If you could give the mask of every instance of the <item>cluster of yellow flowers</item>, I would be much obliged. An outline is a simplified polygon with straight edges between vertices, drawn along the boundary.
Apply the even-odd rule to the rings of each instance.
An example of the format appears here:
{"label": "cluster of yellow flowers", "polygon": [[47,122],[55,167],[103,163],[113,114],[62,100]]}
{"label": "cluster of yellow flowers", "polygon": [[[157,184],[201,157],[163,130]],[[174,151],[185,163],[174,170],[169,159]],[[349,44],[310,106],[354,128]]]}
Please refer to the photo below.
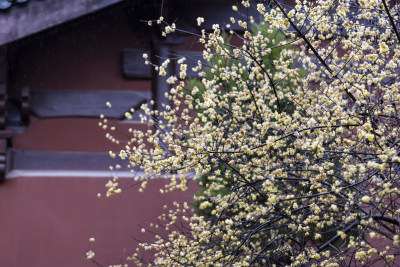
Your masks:
{"label": "cluster of yellow flowers", "polygon": [[[194,180],[206,175],[208,183],[198,182],[206,188],[204,194],[193,198],[200,203],[199,209],[210,210],[210,216],[190,215],[188,204],[179,205],[160,217],[160,224],[170,229],[186,220],[188,230],[172,231],[166,236],[156,236],[154,241],[142,244],[143,249],[155,251],[154,265],[238,266],[261,265],[293,265],[331,266],[365,264],[371,261],[392,264],[400,252],[398,245],[400,220],[400,185],[399,181],[400,121],[398,110],[400,106],[400,62],[399,7],[384,1],[362,1],[340,0],[308,1],[296,0],[296,7],[290,12],[276,0],[268,7],[257,3],[260,23],[269,24],[268,30],[251,30],[246,21],[229,20],[242,27],[243,45],[236,47],[226,43],[220,27],[215,24],[209,32],[202,30],[200,40],[204,45],[204,58],[208,65],[199,63],[196,68],[201,86],[190,86],[185,80],[188,67],[184,59],[178,60],[179,74],[169,78],[172,89],[166,96],[171,103],[164,103],[164,110],[154,110],[144,104],[142,121],[150,126],[147,131],[131,130],[127,149],[120,152],[120,157],[129,161],[131,166],[139,166],[150,177],[170,175],[171,179],[165,190],[186,189],[185,177],[192,173]],[[165,35],[180,30],[174,25],[169,26],[161,17],[156,23],[165,25]],[[117,194],[116,183],[111,181],[108,186],[112,192]],[[167,61],[156,69],[164,76]],[[278,42],[274,37],[279,31],[286,37]],[[251,1],[242,1],[243,8],[251,8]],[[205,18],[197,18],[200,27]],[[139,253],[131,257],[137,263]],[[279,60],[270,60],[272,55],[278,56]],[[377,236],[385,242],[374,242]],[[148,178],[141,177],[144,186]]]}

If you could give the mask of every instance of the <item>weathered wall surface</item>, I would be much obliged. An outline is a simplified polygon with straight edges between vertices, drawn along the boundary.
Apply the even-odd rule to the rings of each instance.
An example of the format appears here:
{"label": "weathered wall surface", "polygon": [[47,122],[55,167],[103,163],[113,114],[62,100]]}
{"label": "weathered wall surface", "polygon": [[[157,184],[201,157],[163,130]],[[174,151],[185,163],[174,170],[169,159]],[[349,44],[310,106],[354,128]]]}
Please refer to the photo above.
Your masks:
{"label": "weathered wall surface", "polygon": [[[85,159],[81,156],[103,152],[107,154],[109,150],[119,151],[117,147],[105,139],[105,131],[98,126],[100,119],[86,117],[40,118],[32,116],[26,129],[13,135],[13,149],[19,152],[18,170],[12,172],[0,188],[0,266],[14,267],[27,266],[33,267],[54,266],[94,266],[85,259],[89,237],[95,237],[96,241],[91,248],[96,254],[96,260],[105,266],[124,260],[135,248],[137,243],[131,236],[144,240],[150,238],[150,234],[141,234],[140,229],[155,221],[162,211],[162,206],[174,200],[181,201],[190,199],[195,187],[193,181],[189,181],[189,191],[160,195],[159,188],[165,182],[161,179],[151,181],[144,193],[139,193],[136,187],[129,188],[123,193],[112,198],[97,198],[97,193],[105,194],[105,184],[113,176],[108,171],[108,162],[91,162],[91,167],[79,176],[80,171],[85,168]],[[45,90],[87,90],[95,93],[105,90],[129,90],[143,92],[151,92],[151,80],[130,80],[125,78],[122,72],[121,55],[122,50],[128,48],[147,48],[130,29],[122,11],[107,12],[52,29],[39,35],[9,45],[13,57],[12,61],[10,89],[18,92],[23,88],[29,88],[30,92]],[[48,157],[59,152],[57,159],[62,161],[63,154],[70,161],[74,153],[82,152],[74,164],[79,170],[70,170],[67,163],[54,164],[54,160]],[[64,4],[70,5],[69,1],[33,1],[22,8],[34,8],[37,4],[54,6]],[[125,134],[130,127],[146,129],[146,125],[114,121]],[[11,40],[21,35],[18,28],[4,36],[4,28],[0,27],[0,40]],[[59,12],[52,14],[62,20],[63,12],[70,7],[60,7]],[[120,184],[132,182],[129,178],[121,178]],[[33,22],[31,28],[40,28],[39,22]],[[20,7],[13,7],[10,12],[20,12]],[[80,1],[81,5],[91,2],[107,2],[105,1]],[[13,19],[18,21],[29,18],[19,17]],[[126,138],[123,133],[119,138]]]}
{"label": "weathered wall surface", "polygon": [[[193,192],[195,187],[193,181],[189,181],[189,189],[185,192],[177,192],[160,195],[158,189],[164,183],[162,179],[151,181],[144,193],[139,193],[135,187],[129,189],[121,194],[111,198],[97,198],[97,192],[104,192],[107,179],[95,177],[89,178],[51,177],[44,178],[36,177],[25,178],[21,177],[6,180],[0,187],[0,266],[15,267],[27,266],[34,267],[53,266],[66,267],[95,266],[84,258],[90,237],[96,238],[90,249],[96,253],[95,259],[104,266],[116,264],[125,259],[136,247],[137,243],[132,237],[144,240],[150,240],[151,235],[141,233],[140,229],[149,225],[150,222],[156,222],[157,216],[161,214],[163,205],[172,201],[190,201]],[[120,182],[127,182],[126,178]]]}

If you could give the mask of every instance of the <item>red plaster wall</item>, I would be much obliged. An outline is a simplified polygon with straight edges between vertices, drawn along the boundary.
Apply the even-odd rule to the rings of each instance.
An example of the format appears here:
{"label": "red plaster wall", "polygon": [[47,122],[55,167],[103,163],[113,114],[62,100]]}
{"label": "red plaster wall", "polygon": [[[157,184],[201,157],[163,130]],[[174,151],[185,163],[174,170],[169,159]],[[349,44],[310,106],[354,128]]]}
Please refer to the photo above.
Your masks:
{"label": "red plaster wall", "polygon": [[[118,90],[151,91],[151,80],[134,80],[125,78],[122,73],[122,50],[126,48],[140,48],[147,49],[149,45],[139,40],[137,35],[128,27],[127,19],[122,11],[115,8],[109,11],[67,24],[27,40],[16,49],[12,73],[12,90],[18,90],[27,86],[31,91],[40,90]],[[100,152],[109,150],[116,147],[105,139],[105,132],[98,125],[99,119],[93,118],[61,118],[39,119],[32,117],[30,123],[25,131],[14,134],[13,139],[13,145],[15,149],[26,150],[36,150],[87,151]],[[122,124],[118,127],[123,131],[131,127],[139,128],[144,126]]]}
{"label": "red plaster wall", "polygon": [[13,87],[17,88],[28,87],[32,90],[134,90],[145,91],[150,90],[150,81],[134,81],[123,78],[121,64],[121,50],[127,48],[148,48],[128,26],[127,19],[119,10],[99,16],[94,16],[79,22],[73,23],[53,30],[49,33],[45,34],[22,46],[17,51],[17,59],[14,66]]}
{"label": "red plaster wall", "polygon": [[148,226],[150,222],[156,222],[157,216],[161,214],[163,205],[172,201],[190,201],[191,196],[195,189],[193,181],[188,182],[189,190],[184,192],[179,191],[161,195],[158,190],[165,183],[162,179],[150,181],[144,193],[139,193],[136,188],[127,189],[121,194],[111,198],[97,198],[97,192],[105,192],[106,178],[52,178],[18,178],[10,179],[0,186],[0,266],[9,267],[42,267],[51,266],[64,267],[95,266],[85,259],[89,237],[95,237],[96,242],[92,243],[91,248],[96,254],[95,259],[104,266],[123,262],[129,254],[134,252],[137,244],[133,237],[144,240],[150,241],[151,234],[141,234],[140,229]]}
{"label": "red plaster wall", "polygon": [[[132,237],[149,241],[150,235],[140,233],[140,229],[152,222],[161,214],[163,205],[174,200],[190,200],[195,188],[194,183],[189,181],[189,190],[185,192],[177,192],[161,195],[158,188],[165,182],[160,179],[149,183],[144,193],[139,193],[136,188],[131,188],[121,194],[109,199],[96,197],[98,192],[105,193],[105,185],[108,179],[102,178],[40,177],[19,177],[6,180],[0,187],[0,267],[95,266],[85,259],[89,237],[97,238],[91,248],[96,254],[95,259],[104,266],[124,261],[129,254],[133,252],[137,244]],[[130,80],[123,77],[121,67],[121,50],[125,48],[146,48],[131,31],[120,12],[113,12],[57,29],[26,42],[16,50],[12,73],[12,88],[17,90],[27,86],[31,90],[127,90],[150,91],[152,82],[141,80]],[[23,150],[84,151],[100,152],[118,148],[105,139],[105,131],[98,126],[99,118],[62,118],[40,119],[32,117],[29,125],[24,132],[15,133],[13,139],[13,148]],[[148,126],[120,123],[116,122],[121,130],[127,132],[128,127],[137,128]],[[109,167],[105,163],[104,170]]]}
{"label": "red plaster wall", "polygon": [[21,150],[58,151],[75,151],[98,152],[107,152],[110,150],[118,151],[125,146],[123,141],[127,141],[128,137],[122,133],[129,134],[129,128],[147,130],[149,126],[142,124],[123,123],[113,120],[109,120],[109,126],[114,125],[120,131],[112,131],[113,136],[121,141],[121,145],[117,145],[106,139],[105,135],[110,130],[104,131],[98,124],[102,120],[94,118],[61,118],[39,119],[32,118],[29,127],[23,132],[14,134],[13,139],[13,148]]}

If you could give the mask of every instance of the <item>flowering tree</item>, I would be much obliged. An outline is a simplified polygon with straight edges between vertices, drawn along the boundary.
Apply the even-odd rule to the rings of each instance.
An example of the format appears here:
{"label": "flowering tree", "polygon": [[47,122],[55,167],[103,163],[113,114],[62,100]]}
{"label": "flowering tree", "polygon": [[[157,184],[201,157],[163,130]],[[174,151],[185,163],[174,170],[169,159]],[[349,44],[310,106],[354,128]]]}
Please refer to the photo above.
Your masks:
{"label": "flowering tree", "polygon": [[[141,244],[142,248],[155,250],[154,265],[218,265],[240,266],[255,265],[278,266],[293,265],[336,266],[343,265],[394,264],[400,252],[398,245],[400,220],[399,179],[400,120],[399,115],[400,61],[399,6],[384,0],[343,0],[303,1],[297,0],[295,8],[290,10],[278,1],[264,1],[270,4],[255,3],[260,16],[241,20],[230,19],[231,24],[237,23],[242,29],[243,45],[236,47],[225,41],[219,25],[214,25],[211,32],[201,31],[199,41],[204,44],[203,56],[207,64],[200,63],[193,69],[198,73],[199,83],[186,82],[187,63],[185,57],[178,60],[180,72],[177,76],[170,76],[168,82],[172,86],[163,110],[156,111],[147,106],[142,106],[146,114],[142,120],[155,128],[146,132],[133,130],[131,140],[126,149],[120,152],[120,158],[128,159],[131,166],[138,166],[149,175],[170,175],[170,182],[164,190],[186,189],[186,177],[193,175],[195,179],[206,176],[203,193],[195,198],[201,210],[207,210],[208,216],[192,215],[188,203],[175,203],[175,207],[161,217],[160,222],[169,232],[168,236],[156,235],[154,241]],[[169,24],[161,18],[156,22],[164,28],[164,35],[180,30],[173,24]],[[261,27],[251,32],[248,20],[269,25],[264,32]],[[161,75],[167,75],[165,69],[171,60],[167,59],[161,66],[154,66]],[[119,190],[117,183],[110,183],[109,194]],[[251,8],[251,1],[242,1],[243,8]],[[140,264],[139,255],[134,254],[131,259]],[[142,180],[142,187],[146,186],[147,178],[136,178]],[[204,18],[197,18],[199,26],[204,22]],[[274,38],[281,33],[285,38]]]}

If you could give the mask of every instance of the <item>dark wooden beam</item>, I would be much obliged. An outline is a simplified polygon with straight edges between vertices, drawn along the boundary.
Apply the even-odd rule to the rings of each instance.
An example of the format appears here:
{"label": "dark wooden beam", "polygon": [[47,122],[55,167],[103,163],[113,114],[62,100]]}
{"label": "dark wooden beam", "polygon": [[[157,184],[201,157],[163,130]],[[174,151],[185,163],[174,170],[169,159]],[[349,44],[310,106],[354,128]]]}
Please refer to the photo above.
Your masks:
{"label": "dark wooden beam", "polygon": [[37,151],[13,150],[13,163],[10,170],[75,170],[98,171],[107,171],[109,166],[119,164],[122,171],[127,170],[128,161],[124,161],[118,158],[111,158],[108,153],[92,152],[81,152],[59,151]]}
{"label": "dark wooden beam", "polygon": [[6,47],[2,46],[4,47],[0,47],[0,182],[4,181],[8,168],[8,151],[11,143],[12,131],[6,129],[7,109],[8,94],[7,93],[8,64]]}
{"label": "dark wooden beam", "polygon": [[[100,114],[104,114],[107,118],[124,119],[124,114],[132,108],[138,109],[140,105],[150,100],[150,92],[116,91],[82,91],[73,90],[69,91],[31,91],[31,109],[34,115],[42,118],[59,117],[99,117]],[[114,108],[110,108],[107,107],[106,102],[110,102]]]}
{"label": "dark wooden beam", "polygon": [[124,49],[122,52],[122,67],[124,76],[128,78],[143,79],[151,79],[151,69],[150,65],[146,65],[143,57],[143,53],[150,54],[150,50],[138,49]]}
{"label": "dark wooden beam", "polygon": [[[170,104],[169,99],[164,94],[169,93],[170,89],[170,85],[166,82],[169,75],[173,75],[172,61],[165,70],[167,74],[166,76],[160,76],[158,72],[154,68],[152,71],[152,91],[153,99],[155,103],[154,109],[160,112],[165,111],[164,105]],[[172,53],[169,44],[161,44],[159,43],[154,46],[151,59],[157,66],[161,66],[166,59],[170,58]],[[161,117],[157,118],[161,120]]]}

